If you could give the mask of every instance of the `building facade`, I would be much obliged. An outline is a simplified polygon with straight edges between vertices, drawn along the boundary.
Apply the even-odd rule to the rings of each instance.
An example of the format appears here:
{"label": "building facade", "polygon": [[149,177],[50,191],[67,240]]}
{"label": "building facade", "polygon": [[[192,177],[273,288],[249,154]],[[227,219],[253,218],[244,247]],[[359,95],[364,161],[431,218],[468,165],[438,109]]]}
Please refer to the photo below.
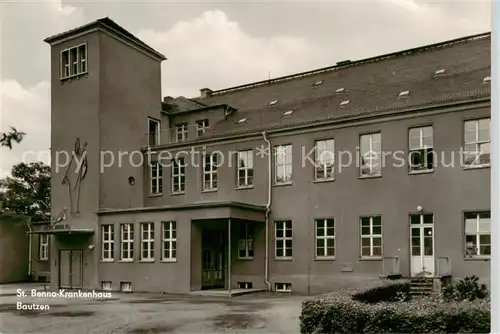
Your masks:
{"label": "building facade", "polygon": [[462,277],[474,274],[488,282],[490,262],[490,34],[482,34],[357,61],[342,61],[331,67],[216,91],[204,88],[198,98],[161,98],[161,64],[165,57],[107,18],[46,39],[51,46],[52,121],[51,136],[52,164],[52,213],[55,222],[35,233],[50,235],[51,284],[56,287],[187,293],[194,290],[224,288],[257,288],[304,293],[315,293],[392,276]]}

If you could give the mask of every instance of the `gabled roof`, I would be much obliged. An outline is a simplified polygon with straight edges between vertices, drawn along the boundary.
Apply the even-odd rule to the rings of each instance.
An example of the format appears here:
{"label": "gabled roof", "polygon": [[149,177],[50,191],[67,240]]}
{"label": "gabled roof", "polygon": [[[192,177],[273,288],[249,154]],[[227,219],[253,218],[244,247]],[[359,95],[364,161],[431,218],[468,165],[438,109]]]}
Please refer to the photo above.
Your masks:
{"label": "gabled roof", "polygon": [[166,60],[167,58],[162,54],[143,42],[138,38],[128,31],[109,18],[105,17],[97,20],[93,22],[87,24],[53,36],[43,39],[47,43],[52,44],[61,40],[94,28],[101,28],[105,30],[121,37],[144,50],[145,50],[152,54],[160,60]]}
{"label": "gabled roof", "polygon": [[[484,78],[491,75],[490,46],[490,33],[485,33],[357,61],[345,63],[327,68],[237,87],[212,92],[211,97],[190,99],[208,105],[226,104],[238,110],[222,121],[217,123],[202,138],[249,132],[274,128],[287,127],[302,124],[318,123],[329,120],[350,118],[382,112],[425,107],[470,100],[488,99],[490,95],[489,82],[483,82]],[[278,100],[276,104],[270,106],[269,102]],[[285,116],[284,113],[290,110],[295,111]],[[246,121],[237,123],[245,117]]]}

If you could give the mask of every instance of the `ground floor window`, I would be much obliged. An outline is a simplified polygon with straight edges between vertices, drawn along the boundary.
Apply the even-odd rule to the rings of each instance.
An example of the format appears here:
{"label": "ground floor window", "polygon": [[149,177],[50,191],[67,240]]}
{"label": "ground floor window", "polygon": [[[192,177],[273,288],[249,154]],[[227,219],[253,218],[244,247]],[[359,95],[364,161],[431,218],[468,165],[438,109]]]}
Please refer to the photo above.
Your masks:
{"label": "ground floor window", "polygon": [[279,259],[288,259],[292,258],[292,249],[293,249],[292,245],[293,241],[292,236],[292,221],[277,221],[275,224],[275,257]]}
{"label": "ground floor window", "polygon": [[239,259],[253,259],[254,255],[253,243],[254,241],[254,233],[253,224],[249,222],[240,222],[238,225],[238,243],[239,251],[238,255]]}
{"label": "ground floor window", "polygon": [[134,255],[134,225],[131,223],[127,223],[125,224],[121,224],[121,261],[133,261]]}
{"label": "ground floor window", "polygon": [[141,260],[144,261],[154,261],[154,223],[141,223]]}
{"label": "ground floor window", "polygon": [[316,219],[315,222],[316,256],[318,258],[331,258],[335,257],[335,228],[334,219]]}
{"label": "ground floor window", "polygon": [[361,257],[382,257],[382,223],[381,216],[373,216],[369,217],[361,217]]}
{"label": "ground floor window", "polygon": [[177,243],[176,236],[177,238],[176,227],[176,222],[164,222],[163,225],[163,260],[168,261],[172,261],[176,259],[176,247]]}
{"label": "ground floor window", "polygon": [[484,256],[490,257],[491,253],[491,216],[489,211],[485,211],[483,212],[471,212],[465,213],[465,247],[466,255],[471,257]]}
{"label": "ground floor window", "polygon": [[101,231],[102,253],[102,260],[105,261],[113,261],[114,257],[114,226],[112,225],[101,225]]}
{"label": "ground floor window", "polygon": [[48,260],[49,242],[49,235],[47,234],[40,234],[39,237],[39,260],[45,261],[43,260]]}

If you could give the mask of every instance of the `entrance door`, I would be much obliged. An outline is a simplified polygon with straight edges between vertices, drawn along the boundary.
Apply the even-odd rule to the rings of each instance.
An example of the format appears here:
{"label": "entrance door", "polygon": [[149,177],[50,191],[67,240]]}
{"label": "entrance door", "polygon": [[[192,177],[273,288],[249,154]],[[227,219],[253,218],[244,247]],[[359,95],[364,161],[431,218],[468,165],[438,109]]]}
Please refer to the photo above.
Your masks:
{"label": "entrance door", "polygon": [[224,268],[225,264],[224,257],[224,250],[225,240],[223,231],[211,230],[203,230],[202,235],[202,246],[203,250],[202,259],[202,289],[207,289],[224,288],[225,283]]}
{"label": "entrance door", "polygon": [[422,214],[418,215],[410,215],[411,249],[411,276],[413,277],[421,275],[428,277],[434,276],[435,272],[434,241],[434,223],[432,214]]}
{"label": "entrance door", "polygon": [[66,288],[70,289],[75,288],[82,288],[83,284],[83,250],[60,250],[59,257],[59,284],[60,288]]}

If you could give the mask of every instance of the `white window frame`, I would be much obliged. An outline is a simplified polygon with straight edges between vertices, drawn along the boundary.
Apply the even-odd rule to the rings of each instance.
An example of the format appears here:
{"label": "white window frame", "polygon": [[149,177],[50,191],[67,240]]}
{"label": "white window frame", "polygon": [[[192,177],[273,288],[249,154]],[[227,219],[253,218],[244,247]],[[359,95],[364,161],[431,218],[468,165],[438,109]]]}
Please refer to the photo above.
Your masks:
{"label": "white window frame", "polygon": [[175,262],[177,258],[176,259],[177,251],[177,227],[175,221],[167,221],[162,223],[163,231],[162,238],[163,236],[162,249],[162,261],[167,262]]}
{"label": "white window frame", "polygon": [[[314,177],[315,181],[329,181],[334,180],[335,153],[335,141],[332,137],[331,139],[317,140],[314,144],[315,158],[314,173]],[[325,177],[319,177],[319,173],[323,169]],[[327,176],[328,169],[331,169],[330,176]]]}
{"label": "white window frame", "polygon": [[[315,257],[319,259],[334,259],[336,255],[336,227],[334,218],[323,218],[319,219],[315,219]],[[332,247],[328,247],[328,240],[333,240],[334,245],[333,246],[333,255],[329,255],[327,250]],[[328,234],[329,228],[328,230],[328,225],[329,221],[333,223],[333,235]],[[323,240],[323,250],[322,254],[319,254],[319,250],[318,243],[319,240]],[[318,231],[321,226],[324,232],[323,235],[318,235]]]}
{"label": "white window frame", "polygon": [[[134,223],[124,223],[120,225],[120,261],[127,262],[132,262],[134,259]],[[124,245],[128,245],[126,251]]]}
{"label": "white window frame", "polygon": [[[383,245],[382,218],[379,214],[374,216],[368,216],[360,217],[360,258],[383,258]],[[369,239],[369,245],[370,255],[363,255],[363,248],[365,248],[363,245],[363,240]],[[374,255],[374,248],[379,246],[374,246],[374,239],[380,239],[380,251],[381,255]],[[376,218],[380,220],[380,234],[374,233],[374,225],[375,227],[374,220]],[[363,220],[365,220],[368,219],[369,223],[369,234],[363,234]]]}
{"label": "white window frame", "polygon": [[[110,224],[105,224],[101,225],[101,261],[106,262],[110,262],[114,261],[114,225]],[[109,246],[107,250],[105,249],[105,245]]]}
{"label": "white window frame", "polygon": [[[254,258],[254,236],[255,230],[254,225],[250,222],[239,222],[238,227],[238,259],[246,260],[250,260]],[[241,254],[242,249],[246,255],[242,256]]]}
{"label": "white window frame", "polygon": [[[149,188],[150,195],[160,195],[162,194],[163,186],[163,179],[162,181],[163,172],[161,164],[158,162],[152,162],[150,168],[150,190]],[[156,192],[155,190],[156,187]]]}
{"label": "white window frame", "polygon": [[[478,211],[476,212],[465,212],[464,217],[464,238],[466,254],[472,257],[477,258],[475,257],[482,258],[491,258],[491,244],[492,242],[491,237],[492,233],[491,232],[491,211]],[[482,243],[481,245],[480,237],[486,235],[490,235],[490,244],[485,246],[490,246],[490,254],[481,254],[481,249]],[[467,216],[476,216],[475,218],[476,222],[476,226],[475,233],[471,233],[467,232],[466,224],[467,224]],[[467,254],[467,251],[469,248],[467,244],[467,236],[475,236],[475,252],[471,254]],[[490,232],[484,232],[480,231],[481,222],[482,224],[485,219],[489,220],[489,226]],[[481,219],[479,216],[483,214],[489,214],[490,218],[485,218]]]}
{"label": "white window frame", "polygon": [[[60,79],[62,80],[74,77],[88,73],[88,61],[87,63],[88,56],[88,52],[87,43],[83,43],[78,45],[77,45],[60,51]],[[76,53],[76,61],[72,55],[73,51],[77,52]],[[67,55],[67,62],[63,62],[64,55]],[[76,73],[73,66],[74,66],[76,63]],[[84,52],[82,54],[81,49],[84,48]]]}
{"label": "white window frame", "polygon": [[[275,221],[275,259],[293,259],[293,226],[291,220],[286,220],[284,221]],[[278,241],[283,241],[283,248],[278,248]],[[278,231],[280,230],[283,232],[281,237],[278,237]],[[290,241],[291,245],[290,248],[286,246],[287,241]],[[284,227],[282,229],[278,229],[279,225],[281,225]],[[288,237],[286,233],[288,231],[290,231],[290,235]],[[290,251],[290,255],[287,255],[288,248]]]}
{"label": "white window frame", "polygon": [[[140,261],[147,262],[154,262],[154,254],[155,232],[155,222],[145,222],[140,224]],[[148,251],[148,256],[144,257],[144,251]],[[144,237],[144,232],[148,233],[145,239]]]}
{"label": "white window frame", "polygon": [[[467,120],[464,123],[464,152],[463,163],[466,168],[472,168],[485,167],[490,166],[491,162],[491,120],[488,116],[483,118]],[[479,122],[488,122],[488,140],[479,140]],[[481,154],[481,146],[486,145],[490,146],[488,154],[490,154],[489,161],[488,163],[480,164],[479,161]],[[475,139],[467,143],[467,133],[466,129],[468,124],[474,124]],[[467,152],[474,153],[475,157],[473,161],[467,164]],[[467,145],[474,145],[474,151],[467,150]]]}
{"label": "white window frame", "polygon": [[[293,175],[293,153],[291,144],[287,144],[283,145],[278,145],[274,147],[275,167],[274,172],[274,180],[276,185],[288,184],[292,183]],[[278,180],[278,175],[283,174],[283,180]],[[286,175],[289,174],[289,178],[287,180]]]}
{"label": "white window frame", "polygon": [[292,292],[292,284],[290,283],[286,283],[276,282],[275,285],[275,291],[278,292]]}
{"label": "white window frame", "polygon": [[187,141],[188,137],[188,130],[189,128],[188,123],[183,123],[179,124],[176,124],[176,141],[178,142],[182,142]]}
{"label": "white window frame", "polygon": [[39,260],[42,261],[46,261],[48,260],[49,244],[49,235],[47,234],[40,234],[39,237]]}
{"label": "white window frame", "polygon": [[[148,146],[155,146],[160,145],[160,132],[161,122],[158,120],[152,118],[148,118]],[[151,124],[155,124],[155,128],[156,128],[155,132],[149,132],[150,130]],[[154,142],[152,144],[152,138],[154,138]]]}
{"label": "white window frame", "polygon": [[184,157],[180,157],[172,160],[171,175],[171,180],[172,188],[171,190],[173,194],[181,194],[185,192],[186,176],[186,166]]}
{"label": "white window frame", "polygon": [[196,121],[197,129],[197,136],[199,137],[201,136],[208,130],[209,126],[209,120],[207,119],[204,119]]}
{"label": "white window frame", "polygon": [[[250,188],[254,185],[253,181],[254,175],[253,150],[247,150],[243,151],[237,151],[237,188]],[[243,161],[243,165],[239,163]]]}
{"label": "white window frame", "polygon": [[[218,163],[217,154],[213,153],[203,155],[203,172],[202,170],[203,176],[202,181],[203,191],[214,191],[218,189],[218,177],[217,172],[218,166],[217,168]],[[207,158],[209,166],[208,171],[207,168]],[[207,188],[207,181],[210,184]]]}
{"label": "white window frame", "polygon": [[[374,132],[360,135],[359,139],[360,165],[360,177],[374,177],[382,175],[382,163],[381,158],[382,154],[382,136],[381,132]],[[362,143],[364,138],[369,138],[369,152],[363,152],[363,147]],[[373,149],[374,143],[377,142],[373,139],[376,135],[379,139],[380,150],[378,152]],[[379,169],[376,169],[377,164],[373,163],[373,160],[379,161],[378,162]],[[370,153],[368,158],[363,156]],[[365,159],[370,160],[365,163]],[[374,154],[378,155],[375,158]]]}
{"label": "white window frame", "polygon": [[[429,154],[432,155],[434,154],[434,146],[433,148],[434,139],[433,126],[429,125],[430,126],[413,127],[409,129],[408,133],[410,161],[409,168],[410,173],[426,172],[434,170],[434,159],[432,161],[429,168]],[[413,165],[413,162],[411,158],[416,153],[423,156],[423,165]],[[412,146],[412,138],[416,138],[411,135],[418,131],[418,138],[419,142],[417,146]],[[425,138],[427,138],[430,137],[430,145],[425,143]],[[430,136],[424,136],[426,130],[430,130]]]}

